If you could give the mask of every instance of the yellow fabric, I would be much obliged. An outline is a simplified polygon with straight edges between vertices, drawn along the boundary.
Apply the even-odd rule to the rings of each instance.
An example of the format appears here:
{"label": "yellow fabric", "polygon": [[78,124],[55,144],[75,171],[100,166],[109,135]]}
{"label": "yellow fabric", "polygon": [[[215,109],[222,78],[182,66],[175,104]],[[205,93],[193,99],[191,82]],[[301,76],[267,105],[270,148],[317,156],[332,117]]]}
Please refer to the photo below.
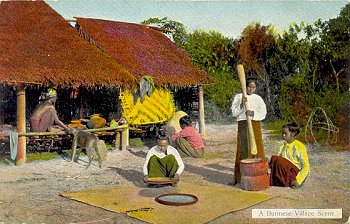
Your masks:
{"label": "yellow fabric", "polygon": [[[176,187],[154,188],[139,188],[133,185],[106,189],[96,189],[77,192],[61,193],[62,196],[79,201],[115,212],[126,212],[129,216],[151,223],[205,223],[227,213],[252,206],[265,200],[269,199],[269,196],[263,193],[252,192],[246,191],[228,186],[213,185],[209,184],[203,185],[188,183],[181,181]],[[185,206],[171,206],[159,204],[155,200],[156,196],[168,193],[183,193],[192,194],[198,197],[198,202],[194,204]]]}
{"label": "yellow fabric", "polygon": [[309,172],[310,167],[309,166],[309,162],[307,154],[306,148],[304,144],[297,140],[295,140],[291,143],[286,142],[282,145],[278,151],[278,155],[279,155],[287,159],[300,169],[300,171],[297,175],[296,178],[296,182],[300,185],[305,179]]}
{"label": "yellow fabric", "polygon": [[159,123],[167,121],[174,115],[175,111],[175,106],[172,94],[169,90],[161,88],[155,88],[150,96],[146,94],[144,99],[141,103],[140,97],[135,104],[132,92],[126,91],[122,91],[119,97],[121,100],[123,111],[122,115],[126,120],[129,125],[139,125],[152,124]]}

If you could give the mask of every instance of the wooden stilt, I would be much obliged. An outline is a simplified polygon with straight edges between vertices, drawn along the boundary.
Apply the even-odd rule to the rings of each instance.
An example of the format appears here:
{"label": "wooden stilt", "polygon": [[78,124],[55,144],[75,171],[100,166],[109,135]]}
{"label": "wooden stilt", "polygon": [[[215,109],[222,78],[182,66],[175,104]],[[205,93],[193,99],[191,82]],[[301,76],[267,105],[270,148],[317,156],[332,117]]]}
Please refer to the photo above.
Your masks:
{"label": "wooden stilt", "polygon": [[[25,91],[25,87],[22,85],[18,85],[17,88],[17,129],[19,133],[25,133],[26,131],[26,108]],[[26,137],[24,136],[19,136],[18,139],[17,155],[16,160],[16,165],[21,165],[25,164],[26,160]]]}
{"label": "wooden stilt", "polygon": [[122,131],[121,134],[121,141],[122,145],[121,143],[122,147],[121,145],[122,148],[121,149],[122,151],[126,150],[126,149],[129,144],[129,129],[128,127]]}
{"label": "wooden stilt", "polygon": [[199,122],[199,131],[202,136],[205,136],[206,134],[205,127],[204,110],[204,104],[203,87],[201,86],[199,86]]}
{"label": "wooden stilt", "polygon": [[121,141],[121,136],[120,132],[118,132],[116,133],[115,144],[115,150],[120,150],[121,149],[120,145]]}

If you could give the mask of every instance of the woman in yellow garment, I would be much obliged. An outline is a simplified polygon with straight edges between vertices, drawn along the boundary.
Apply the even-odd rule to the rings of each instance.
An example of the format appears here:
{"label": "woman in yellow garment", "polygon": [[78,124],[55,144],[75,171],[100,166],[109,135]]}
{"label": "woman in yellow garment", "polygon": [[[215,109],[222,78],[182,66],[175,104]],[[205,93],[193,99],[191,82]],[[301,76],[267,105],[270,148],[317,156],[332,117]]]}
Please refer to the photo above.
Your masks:
{"label": "woman in yellow garment", "polygon": [[299,134],[300,130],[295,122],[289,122],[282,127],[282,135],[284,142],[278,151],[277,156],[272,156],[270,160],[270,166],[271,170],[270,177],[270,186],[277,186],[297,188],[302,186],[310,170],[307,152],[305,145],[299,141],[295,139],[295,136]]}

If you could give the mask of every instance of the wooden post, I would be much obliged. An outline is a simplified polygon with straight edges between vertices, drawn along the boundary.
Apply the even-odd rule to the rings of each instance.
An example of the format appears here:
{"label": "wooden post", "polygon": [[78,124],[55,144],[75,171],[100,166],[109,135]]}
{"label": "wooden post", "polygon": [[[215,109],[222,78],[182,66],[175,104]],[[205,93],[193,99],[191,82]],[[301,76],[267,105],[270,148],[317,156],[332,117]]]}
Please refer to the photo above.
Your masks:
{"label": "wooden post", "polygon": [[122,129],[121,138],[121,146],[122,144],[121,149],[122,151],[126,150],[126,149],[129,144],[129,127],[125,128],[123,131]]}
{"label": "wooden post", "polygon": [[[25,91],[25,87],[22,85],[18,85],[17,88],[17,129],[19,133],[25,133],[26,131],[26,108]],[[18,139],[17,155],[16,160],[16,165],[21,165],[25,164],[26,160],[26,136],[19,136]]]}
{"label": "wooden post", "polygon": [[203,87],[201,86],[199,86],[199,131],[202,136],[206,136],[205,126],[204,111],[204,104]]}
{"label": "wooden post", "polygon": [[120,150],[121,148],[121,136],[120,131],[118,131],[116,132],[115,145],[115,150]]}

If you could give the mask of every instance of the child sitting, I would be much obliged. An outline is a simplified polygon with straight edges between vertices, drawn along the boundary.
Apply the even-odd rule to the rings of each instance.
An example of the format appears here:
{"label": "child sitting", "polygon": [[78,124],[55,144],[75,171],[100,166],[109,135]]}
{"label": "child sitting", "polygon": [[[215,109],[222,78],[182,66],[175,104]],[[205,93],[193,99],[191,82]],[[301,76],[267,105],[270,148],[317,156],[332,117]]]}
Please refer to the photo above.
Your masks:
{"label": "child sitting", "polygon": [[178,150],[181,156],[185,157],[188,156],[196,158],[201,158],[204,154],[204,144],[202,139],[200,135],[197,131],[193,126],[189,116],[186,115],[179,120],[180,126],[182,130],[172,135],[172,139],[176,142],[176,147]]}

